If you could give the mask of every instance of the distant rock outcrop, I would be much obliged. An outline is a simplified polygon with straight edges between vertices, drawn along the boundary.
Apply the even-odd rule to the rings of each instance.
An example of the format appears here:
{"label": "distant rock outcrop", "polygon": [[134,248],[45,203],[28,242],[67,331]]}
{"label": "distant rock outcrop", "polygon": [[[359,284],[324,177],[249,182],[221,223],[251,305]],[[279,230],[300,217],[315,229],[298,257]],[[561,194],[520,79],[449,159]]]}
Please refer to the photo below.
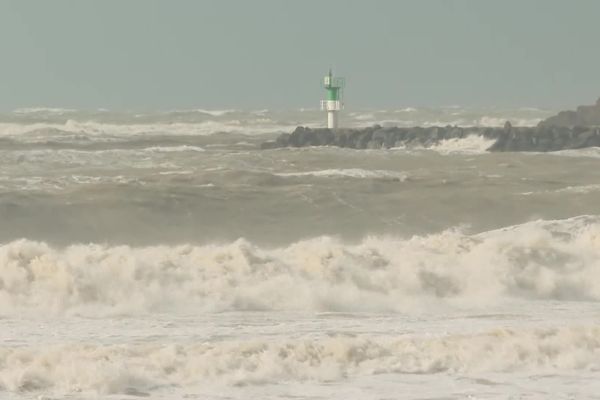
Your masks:
{"label": "distant rock outcrop", "polygon": [[541,122],[540,121],[540,126],[573,127],[577,126],[596,127],[600,126],[600,97],[595,105],[587,106],[579,106],[576,111],[563,111]]}
{"label": "distant rock outcrop", "polygon": [[342,129],[332,130],[324,128],[318,129],[299,127],[291,134],[282,134],[275,140],[263,143],[261,149],[268,149],[286,147],[333,146],[357,149],[374,149],[398,147],[430,147],[444,140],[465,138],[474,135],[494,140],[493,144],[489,147],[488,151],[533,151],[542,152],[600,146],[600,128],[575,126],[571,127],[544,125],[536,127],[513,127],[508,121],[503,128],[463,127],[420,127],[408,128],[375,126],[358,129]]}

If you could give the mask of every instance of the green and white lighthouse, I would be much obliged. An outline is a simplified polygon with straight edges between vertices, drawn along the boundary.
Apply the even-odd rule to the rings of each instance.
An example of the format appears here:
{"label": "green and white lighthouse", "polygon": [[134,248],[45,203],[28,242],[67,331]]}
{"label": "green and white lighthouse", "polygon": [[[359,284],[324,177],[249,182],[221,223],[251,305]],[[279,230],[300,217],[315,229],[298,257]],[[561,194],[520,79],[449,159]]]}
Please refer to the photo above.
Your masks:
{"label": "green and white lighthouse", "polygon": [[327,92],[327,96],[326,100],[321,100],[321,110],[327,111],[328,118],[327,127],[330,129],[334,129],[338,128],[339,120],[339,111],[343,108],[342,95],[343,88],[345,85],[345,79],[338,77],[334,78],[331,68],[328,74],[324,78],[324,87]]}

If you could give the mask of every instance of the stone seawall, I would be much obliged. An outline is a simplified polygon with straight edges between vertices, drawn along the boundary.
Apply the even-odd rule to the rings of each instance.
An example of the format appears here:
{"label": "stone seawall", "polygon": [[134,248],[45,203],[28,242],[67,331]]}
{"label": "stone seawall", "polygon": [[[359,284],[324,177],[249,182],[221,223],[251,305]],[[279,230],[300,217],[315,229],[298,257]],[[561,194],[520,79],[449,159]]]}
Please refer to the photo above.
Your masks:
{"label": "stone seawall", "polygon": [[495,140],[487,151],[529,151],[542,152],[600,146],[600,127],[562,127],[541,125],[536,127],[513,127],[507,122],[503,128],[469,127],[421,127],[407,128],[375,126],[357,129],[342,129],[332,130],[324,128],[318,129],[299,127],[291,134],[282,134],[275,140],[266,142],[261,145],[261,149],[267,149],[287,147],[332,146],[343,147],[355,149],[375,149],[399,147],[428,147],[436,144],[444,140],[462,138],[474,135],[481,136]]}

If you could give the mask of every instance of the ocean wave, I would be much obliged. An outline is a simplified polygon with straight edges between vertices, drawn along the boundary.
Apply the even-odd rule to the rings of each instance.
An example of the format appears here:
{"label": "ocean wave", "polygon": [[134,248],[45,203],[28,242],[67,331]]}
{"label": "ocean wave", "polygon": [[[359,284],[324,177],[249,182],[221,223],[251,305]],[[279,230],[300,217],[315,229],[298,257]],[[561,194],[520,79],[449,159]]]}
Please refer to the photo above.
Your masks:
{"label": "ocean wave", "polygon": [[367,121],[372,122],[377,120],[375,113],[366,112],[368,113],[361,113],[355,112],[350,114],[350,117],[357,121]]}
{"label": "ocean wave", "polygon": [[[161,167],[165,165],[154,159],[154,164],[148,162],[148,156],[152,155],[159,159],[162,154],[164,159],[172,153],[202,153],[206,151],[204,147],[189,145],[176,145],[174,146],[164,146],[136,147],[125,149],[99,149],[95,150],[69,149],[60,149],[56,150],[48,149],[37,149],[13,151],[4,151],[0,150],[0,161],[6,165],[14,164],[31,165],[38,167],[47,163],[70,165],[81,165],[107,167],[142,165],[146,167]],[[9,178],[6,174],[3,178]]]}
{"label": "ocean wave", "polygon": [[589,148],[576,149],[562,150],[549,153],[549,154],[561,156],[572,157],[583,157],[596,158],[600,158],[600,147],[587,147]]}
{"label": "ocean wave", "polygon": [[61,115],[67,113],[74,113],[78,111],[75,109],[66,108],[48,107],[28,107],[26,108],[20,108],[13,110],[13,113],[18,114],[57,114]]}
{"label": "ocean wave", "polygon": [[213,116],[222,116],[231,113],[235,112],[237,110],[232,109],[216,110],[200,109],[194,110],[198,112],[199,112]]}
{"label": "ocean wave", "polygon": [[75,134],[91,136],[101,136],[105,135],[118,136],[128,136],[146,134],[198,135],[207,135],[220,132],[254,134],[278,132],[291,132],[296,125],[283,125],[264,118],[259,121],[243,121],[234,119],[221,121],[210,120],[201,122],[169,122],[137,124],[136,123],[120,124],[89,121],[79,121],[71,119],[63,123],[0,123],[0,136],[18,137],[27,136],[22,138],[31,141],[36,135],[43,140],[50,135],[70,135]]}
{"label": "ocean wave", "polygon": [[141,149],[142,151],[157,152],[202,152],[207,151],[203,148],[198,146],[186,145],[179,145],[177,146],[155,146],[143,148]]}
{"label": "ocean wave", "polygon": [[189,145],[164,145],[160,146],[139,147],[123,148],[101,149],[43,149],[15,150],[0,150],[0,154],[8,155],[15,158],[32,157],[57,157],[63,155],[105,155],[109,154],[120,155],[128,155],[136,153],[162,153],[185,152],[204,152],[207,150],[201,146]]}
{"label": "ocean wave", "polygon": [[413,113],[418,111],[418,109],[413,107],[407,107],[405,108],[404,108],[396,110],[396,111],[400,112]]}
{"label": "ocean wave", "polygon": [[413,312],[441,302],[453,306],[480,307],[506,299],[600,301],[600,216],[586,216],[558,221],[538,221],[470,236],[455,230],[405,239],[390,237],[369,237],[356,244],[349,244],[328,236],[296,242],[286,247],[270,249],[260,247],[241,239],[229,244],[137,247],[91,244],[55,248],[45,243],[26,240],[14,241],[0,246],[0,316],[18,313],[121,314],[170,311],[188,312],[243,310],[378,311]]}
{"label": "ocean wave", "polygon": [[[230,114],[238,112],[242,112],[241,110],[231,109],[209,109],[199,108],[197,109],[172,109],[163,113],[166,114],[193,114],[197,113],[204,114],[214,117],[221,117]],[[152,113],[148,114],[140,114],[143,115],[152,115]],[[154,112],[155,115],[158,112]]]}
{"label": "ocean wave", "polygon": [[568,186],[560,189],[552,190],[546,190],[534,192],[523,192],[519,194],[526,196],[533,195],[563,194],[585,194],[594,193],[600,191],[600,184],[591,184],[587,185]]}
{"label": "ocean wave", "polygon": [[[216,110],[198,109],[158,111],[143,113],[136,113],[124,111],[90,110],[80,110],[53,108],[23,108],[0,116],[0,137],[8,137],[21,142],[45,142],[49,136],[54,140],[105,140],[136,135],[210,135],[216,133],[229,133],[255,135],[291,132],[299,125],[317,128],[325,125],[325,114],[317,109],[291,110],[240,110],[230,109]],[[508,119],[515,125],[532,126],[550,114],[546,111],[523,110],[519,109],[505,110],[460,108],[450,110],[443,108],[409,108],[386,110],[360,109],[348,112],[344,117],[345,127],[355,128],[373,125],[408,127],[419,126],[425,127],[454,125],[467,127],[472,126],[503,126]]]}
{"label": "ocean wave", "polygon": [[142,186],[147,183],[138,177],[119,175],[113,175],[95,176],[71,174],[52,178],[41,176],[33,176],[13,178],[9,179],[0,176],[0,190],[13,191],[24,191],[55,193],[81,186],[82,185],[115,185]]}
{"label": "ocean wave", "polygon": [[393,147],[389,150],[415,151],[430,150],[435,151],[443,155],[460,154],[470,155],[483,154],[487,153],[489,148],[495,143],[495,139],[487,138],[481,135],[470,135],[464,138],[455,138],[442,140],[428,147],[420,146],[414,146],[410,147],[406,146]]}
{"label": "ocean wave", "polygon": [[[508,120],[506,117],[484,116],[477,121],[472,126],[493,127],[503,127]],[[514,126],[525,127],[530,127],[537,126],[544,118],[526,118],[520,117],[514,118],[514,117],[509,120]]]}
{"label": "ocean wave", "polygon": [[436,151],[442,154],[484,154],[495,143],[495,139],[487,138],[483,136],[471,135],[464,138],[458,138],[446,139],[441,141],[435,145],[428,149]]}
{"label": "ocean wave", "polygon": [[367,179],[381,179],[405,181],[408,177],[407,173],[384,170],[369,170],[357,168],[351,168],[349,169],[330,169],[310,171],[298,172],[276,173],[275,175],[282,177],[304,177],[308,176],[315,177],[323,177],[327,178],[336,177]]}
{"label": "ocean wave", "polygon": [[508,120],[515,126],[528,127],[536,126],[544,118],[516,118],[485,116],[463,116],[459,114],[448,116],[434,116],[418,117],[412,114],[410,119],[403,119],[391,118],[384,116],[379,116],[379,119],[366,119],[362,120],[356,117],[358,123],[370,122],[372,124],[378,124],[385,127],[412,127],[416,126],[425,127],[456,126],[463,127],[492,127],[496,128],[503,127]]}
{"label": "ocean wave", "polygon": [[591,184],[589,185],[570,186],[554,191],[557,193],[563,193],[586,194],[594,192],[600,191],[600,184]]}
{"label": "ocean wave", "polygon": [[327,382],[348,380],[357,377],[382,374],[420,374],[502,372],[531,372],[593,371],[600,368],[600,328],[596,326],[535,329],[498,329],[474,334],[413,336],[409,335],[389,336],[368,335],[286,339],[266,338],[190,343],[147,343],[112,345],[84,344],[72,344],[32,347],[0,347],[0,390],[15,392],[35,392],[51,390],[62,394],[127,394],[148,395],[152,392],[175,387],[188,387],[205,383],[231,385],[251,385],[284,382]]}

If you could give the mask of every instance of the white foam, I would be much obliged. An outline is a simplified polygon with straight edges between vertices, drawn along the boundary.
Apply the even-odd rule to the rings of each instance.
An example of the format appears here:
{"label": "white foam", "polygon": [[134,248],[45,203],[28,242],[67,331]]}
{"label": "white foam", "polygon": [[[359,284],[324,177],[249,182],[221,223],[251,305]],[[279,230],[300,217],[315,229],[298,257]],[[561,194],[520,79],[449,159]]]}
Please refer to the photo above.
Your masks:
{"label": "white foam", "polygon": [[202,152],[207,151],[203,148],[198,146],[184,145],[178,146],[154,146],[141,149],[144,151],[157,152],[189,152],[187,151],[196,152]]}
{"label": "white foam", "polygon": [[585,194],[594,193],[600,191],[600,184],[590,184],[588,185],[569,186],[564,188],[553,190],[546,190],[534,192],[524,192],[519,194],[527,196],[532,195],[536,195],[559,194]]}
{"label": "white foam", "polygon": [[487,138],[481,135],[470,135],[464,138],[458,138],[446,139],[441,141],[435,145],[428,148],[443,154],[483,154],[495,143],[494,139]]}
{"label": "white foam", "polygon": [[583,157],[596,158],[600,158],[600,147],[587,147],[589,148],[575,149],[563,150],[547,153],[547,154],[563,156],[570,157]]}
{"label": "white foam", "polygon": [[164,171],[158,173],[161,175],[189,175],[194,173],[196,171],[190,170],[175,170],[171,171]]}
{"label": "white foam", "polygon": [[215,110],[201,109],[197,109],[196,111],[218,117],[231,113],[235,112],[235,110],[233,109]]}
{"label": "white foam", "polygon": [[372,122],[376,121],[376,117],[374,113],[355,113],[352,115],[355,120],[360,121],[368,121]]}
{"label": "white foam", "polygon": [[13,113],[20,114],[34,114],[38,113],[49,114],[60,114],[77,112],[77,109],[62,108],[50,107],[29,107],[27,108],[19,108],[14,110]]}
{"label": "white foam", "polygon": [[440,302],[455,306],[482,307],[508,298],[577,300],[600,301],[600,217],[580,217],[561,221],[538,221],[476,235],[467,235],[455,230],[407,239],[388,237],[370,237],[357,244],[348,244],[327,236],[301,241],[279,249],[261,248],[243,240],[223,245],[157,247],[134,248],[127,246],[75,245],[62,249],[29,240],[14,241],[0,246],[0,314],[45,313],[78,313],[97,315],[165,311],[284,310],[337,311],[416,311]]}
{"label": "white foam", "polygon": [[357,178],[360,179],[388,179],[404,181],[408,178],[406,173],[386,170],[370,170],[355,168],[351,168],[349,169],[330,169],[299,172],[277,173],[275,175],[283,177],[303,177],[307,176],[332,178],[333,177]]}
{"label": "white foam", "polygon": [[[191,152],[196,152],[201,153],[207,151],[203,147],[188,145],[181,145],[177,146],[154,146],[137,148],[121,149],[86,150],[72,149],[61,149],[57,150],[43,149],[37,149],[13,151],[6,151],[0,150],[0,154],[18,158],[25,157],[21,162],[29,160],[33,162],[39,162],[41,158],[50,158],[55,161],[62,159],[73,160],[74,157],[81,157],[94,156],[99,157],[108,155],[123,156],[128,156],[140,155],[146,153],[168,153]],[[91,160],[86,159],[87,163]]]}
{"label": "white foam", "polygon": [[29,135],[31,140],[38,136],[45,138],[50,135],[73,134],[96,136],[108,135],[117,136],[127,136],[145,134],[201,135],[207,135],[220,132],[255,134],[278,132],[291,132],[296,125],[280,125],[268,120],[258,121],[247,121],[243,122],[238,120],[216,121],[212,120],[195,123],[182,123],[126,124],[103,123],[92,121],[83,121],[69,120],[64,123],[35,123],[31,124],[9,123],[0,123],[0,136],[18,136]]}
{"label": "white foam", "polygon": [[[475,123],[471,126],[492,127],[503,127],[507,121],[506,117],[483,116]],[[537,126],[544,118],[520,118],[514,118],[510,119],[511,124],[515,126],[524,127],[530,127]]]}
{"label": "white foam", "polygon": [[428,147],[417,146],[413,147],[402,146],[390,148],[393,150],[432,150],[444,155],[457,154],[472,155],[481,154],[485,154],[490,147],[495,143],[494,139],[487,138],[481,135],[470,135],[464,138],[460,138],[444,139],[433,145]]}
{"label": "white foam", "polygon": [[590,184],[590,185],[568,186],[568,187],[557,190],[556,189],[556,193],[565,193],[586,194],[600,191],[600,184]]}
{"label": "white foam", "polygon": [[[361,121],[359,113],[355,113],[356,117],[354,118],[359,126],[361,122],[367,121],[381,125],[385,127],[412,127],[416,126],[427,127],[451,126],[470,127],[503,127],[507,120],[515,126],[532,127],[537,125],[544,118],[540,117],[518,116],[511,114],[497,116],[485,115],[478,113],[472,113],[462,109],[456,112],[447,113],[431,110],[425,110],[413,109],[410,111],[406,110],[401,114],[402,110],[394,112],[390,111],[384,112],[377,112],[377,119],[366,119]],[[398,119],[399,115],[410,116],[410,119],[404,118]]]}
{"label": "white foam", "polygon": [[34,191],[55,192],[67,190],[77,186],[84,185],[145,185],[144,181],[136,177],[119,175],[106,175],[100,176],[80,175],[75,174],[56,177],[33,176],[14,178],[8,179],[4,177],[0,177],[0,189],[12,191],[16,190],[21,191]]}
{"label": "white foam", "polygon": [[33,347],[0,347],[0,388],[14,393],[51,392],[61,394],[119,394],[148,395],[152,392],[175,387],[187,387],[204,384],[249,385],[288,382],[347,382],[363,376],[387,374],[441,374],[445,373],[467,375],[485,372],[524,372],[539,374],[549,374],[567,371],[597,371],[600,366],[600,326],[584,326],[531,330],[497,329],[474,334],[414,336],[366,335],[292,339],[273,339],[263,338],[204,342],[166,343],[132,343],[116,345],[101,345],[93,343],[70,344]]}

